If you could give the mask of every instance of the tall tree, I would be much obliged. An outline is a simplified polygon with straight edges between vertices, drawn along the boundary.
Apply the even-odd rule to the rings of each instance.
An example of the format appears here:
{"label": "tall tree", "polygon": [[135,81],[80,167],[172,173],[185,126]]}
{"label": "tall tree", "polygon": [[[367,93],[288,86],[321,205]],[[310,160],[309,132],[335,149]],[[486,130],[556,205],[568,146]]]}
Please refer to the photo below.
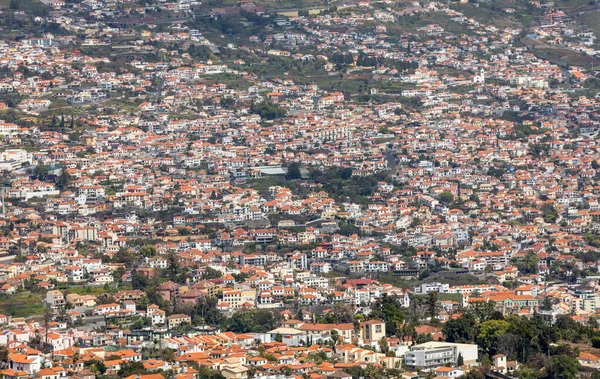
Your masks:
{"label": "tall tree", "polygon": [[437,302],[438,296],[437,292],[429,292],[427,299],[427,303],[428,313],[429,316],[432,321],[436,318],[437,314]]}
{"label": "tall tree", "polygon": [[287,172],[285,176],[287,180],[299,179],[301,178],[301,174],[300,167],[299,163],[295,162],[291,162],[288,166],[287,168]]}

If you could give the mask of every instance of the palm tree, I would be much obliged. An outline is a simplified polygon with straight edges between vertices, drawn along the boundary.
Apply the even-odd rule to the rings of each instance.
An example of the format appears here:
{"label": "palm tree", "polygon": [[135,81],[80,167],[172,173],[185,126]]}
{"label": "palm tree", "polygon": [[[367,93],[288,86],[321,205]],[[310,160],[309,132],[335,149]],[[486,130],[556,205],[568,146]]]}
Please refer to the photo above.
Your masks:
{"label": "palm tree", "polygon": [[389,352],[389,345],[385,336],[383,336],[379,341],[379,345],[380,351],[381,353],[386,354]]}
{"label": "palm tree", "polygon": [[336,352],[336,347],[335,347],[339,339],[339,333],[337,329],[332,329],[330,332],[331,342],[332,348],[334,352],[335,354]]}

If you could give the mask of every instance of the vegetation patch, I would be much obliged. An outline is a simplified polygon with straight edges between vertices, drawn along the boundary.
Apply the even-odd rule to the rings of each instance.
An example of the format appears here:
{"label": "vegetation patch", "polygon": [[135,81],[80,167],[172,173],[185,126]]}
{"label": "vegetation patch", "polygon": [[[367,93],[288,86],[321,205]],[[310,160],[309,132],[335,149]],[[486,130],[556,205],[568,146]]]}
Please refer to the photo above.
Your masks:
{"label": "vegetation patch", "polygon": [[0,295],[0,313],[1,313],[15,317],[26,317],[44,314],[46,308],[43,302],[43,298],[41,294],[26,292],[18,293],[9,296],[5,295]]}

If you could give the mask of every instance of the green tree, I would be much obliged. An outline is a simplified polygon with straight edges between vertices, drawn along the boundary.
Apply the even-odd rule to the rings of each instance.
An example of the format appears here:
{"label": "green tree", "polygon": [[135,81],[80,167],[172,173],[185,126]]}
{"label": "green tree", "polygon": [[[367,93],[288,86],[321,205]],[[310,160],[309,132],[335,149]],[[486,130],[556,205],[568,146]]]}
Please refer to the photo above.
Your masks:
{"label": "green tree", "polygon": [[40,180],[45,180],[47,177],[49,173],[49,169],[47,166],[43,165],[40,164],[35,167],[33,171],[33,175],[35,179]]}
{"label": "green tree", "polygon": [[432,321],[436,318],[437,314],[437,292],[428,292],[427,299],[427,304],[428,314],[430,318]]}
{"label": "green tree", "polygon": [[483,350],[489,352],[492,346],[498,337],[506,333],[510,325],[507,321],[501,320],[489,320],[481,323],[478,328],[477,343]]}
{"label": "green tree", "polygon": [[288,165],[287,170],[285,177],[287,180],[300,179],[301,177],[300,165],[296,162],[292,162]]}
{"label": "green tree", "polygon": [[542,208],[541,208],[545,222],[549,223],[553,223],[554,222],[558,219],[559,215],[558,211],[556,209],[553,204],[545,203],[547,204],[542,205]]}
{"label": "green tree", "polygon": [[509,332],[497,337],[493,344],[492,349],[491,348],[493,354],[503,354],[510,358],[514,356],[516,347],[517,347],[519,340],[519,336]]}
{"label": "green tree", "polygon": [[227,97],[222,97],[220,100],[220,106],[225,108],[229,108],[231,106],[235,103],[235,99]]}
{"label": "green tree", "polygon": [[433,341],[433,338],[431,334],[429,333],[419,333],[416,338],[415,340],[415,344],[422,344],[424,343]]}
{"label": "green tree", "polygon": [[216,297],[212,296],[210,297],[201,297],[198,301],[192,312],[192,316],[195,320],[195,324],[200,324],[204,323],[210,325],[216,325],[220,323],[223,318],[220,312],[216,307],[218,301]]}
{"label": "green tree", "polygon": [[516,265],[520,272],[524,274],[533,274],[538,272],[539,259],[533,252],[528,252],[523,260],[516,262]]}
{"label": "green tree", "polygon": [[481,368],[474,368],[464,375],[460,377],[463,379],[484,379],[487,377]]}
{"label": "green tree", "polygon": [[548,311],[552,310],[552,302],[548,296],[545,296],[543,300],[542,299],[542,304],[540,305],[540,309],[543,310]]}
{"label": "green tree", "polygon": [[452,203],[454,199],[454,195],[451,192],[445,191],[441,193],[439,197],[441,202],[448,204]]}
{"label": "green tree", "polygon": [[448,320],[443,327],[443,332],[446,337],[446,341],[458,343],[472,343],[475,341],[476,333],[476,321],[474,317],[471,313],[464,313],[461,317]]}
{"label": "green tree", "polygon": [[273,313],[267,310],[255,309],[240,311],[234,313],[228,323],[228,329],[235,333],[264,333],[274,328],[275,324]]}
{"label": "green tree", "polygon": [[352,308],[344,304],[338,304],[333,305],[330,312],[326,315],[320,318],[322,322],[331,324],[344,323],[350,323],[354,322],[354,314]]}
{"label": "green tree", "polygon": [[200,365],[196,362],[191,362],[189,365],[197,371],[196,377],[199,379],[225,379],[225,377],[218,372],[207,366],[201,365]]}
{"label": "green tree", "polygon": [[93,370],[92,371],[97,373],[101,375],[103,375],[106,371],[107,370],[106,366],[103,361],[95,361],[92,366],[93,368]]}
{"label": "green tree", "polygon": [[389,349],[389,345],[385,336],[379,340],[379,348],[381,353],[386,354],[388,353]]}
{"label": "green tree", "polygon": [[223,273],[222,272],[207,266],[202,276],[203,279],[207,279],[208,280],[221,278],[223,275]]}
{"label": "green tree", "polygon": [[547,370],[546,379],[576,379],[580,366],[578,360],[565,354],[561,354],[550,357],[550,364]]}
{"label": "green tree", "polygon": [[271,120],[277,119],[286,116],[286,111],[278,105],[265,101],[251,105],[250,112],[254,114],[260,115],[262,119]]}
{"label": "green tree", "polygon": [[4,344],[3,346],[0,346],[0,363],[4,363],[4,364],[8,363],[8,359],[9,353],[7,348]]}
{"label": "green tree", "polygon": [[481,302],[474,302],[471,304],[473,311],[476,320],[480,322],[485,321],[491,319],[494,313],[495,302],[487,302],[483,301]]}
{"label": "green tree", "polygon": [[145,374],[146,370],[142,362],[127,362],[120,365],[122,366],[118,372],[119,377],[124,378],[132,375],[139,374]]}
{"label": "green tree", "polygon": [[385,320],[386,324],[386,332],[387,336],[398,335],[397,329],[398,325],[402,326],[406,317],[405,310],[401,305],[401,304],[395,296],[389,296],[385,294],[372,305],[372,309],[369,315],[370,318],[375,319]]}
{"label": "green tree", "polygon": [[61,175],[58,177],[57,182],[56,184],[59,189],[63,190],[67,188],[71,179],[65,168],[64,167],[61,171]]}

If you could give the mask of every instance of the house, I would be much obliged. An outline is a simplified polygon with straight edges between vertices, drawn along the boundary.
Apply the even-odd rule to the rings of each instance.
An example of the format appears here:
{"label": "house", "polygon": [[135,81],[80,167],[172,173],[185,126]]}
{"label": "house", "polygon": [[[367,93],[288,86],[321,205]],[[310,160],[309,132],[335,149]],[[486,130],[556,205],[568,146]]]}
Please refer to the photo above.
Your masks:
{"label": "house", "polygon": [[80,295],[73,293],[72,294],[68,294],[66,298],[67,303],[74,306],[75,307],[94,307],[96,304],[96,297],[92,295]]}
{"label": "house", "polygon": [[339,370],[326,376],[327,379],[352,379],[352,375],[349,374],[343,371],[339,371]]}
{"label": "house", "polygon": [[121,308],[119,304],[114,303],[110,303],[108,304],[103,304],[99,305],[94,308],[93,313],[96,315],[108,315],[117,313]]}
{"label": "house", "polygon": [[45,300],[46,304],[55,312],[65,307],[66,303],[65,297],[64,297],[63,293],[57,290],[53,290],[47,292]]}
{"label": "house", "polygon": [[35,378],[44,379],[59,379],[60,376],[59,373],[49,368],[45,368],[35,373]]}
{"label": "house", "polygon": [[151,320],[152,325],[161,325],[165,324],[166,316],[166,312],[162,310],[158,309],[151,313],[147,313],[147,318],[148,316]]}
{"label": "house", "polygon": [[379,341],[382,337],[386,337],[386,329],[385,322],[378,320],[371,320],[360,323],[360,330],[361,338],[365,340],[365,342],[370,341]]}
{"label": "house", "polygon": [[578,360],[581,365],[587,367],[595,368],[596,369],[600,368],[600,357],[598,357],[590,353],[586,352],[581,352],[578,357]]}
{"label": "house", "polygon": [[435,377],[453,378],[457,378],[465,374],[463,370],[459,368],[447,367],[443,366],[445,367],[441,367],[434,369]]}
{"label": "house", "polygon": [[300,330],[305,332],[307,336],[312,338],[313,340],[317,340],[320,338],[327,339],[331,339],[330,334],[332,330],[336,330],[340,338],[346,343],[350,343],[355,336],[354,326],[352,323],[336,324],[303,323],[296,327]]}
{"label": "house", "polygon": [[166,301],[170,302],[173,299],[179,296],[180,285],[171,281],[167,281],[159,285],[156,289],[157,293]]}
{"label": "house", "polygon": [[244,379],[248,378],[248,368],[245,367],[241,365],[228,365],[226,366],[221,368],[221,375],[222,375],[227,379]]}
{"label": "house", "polygon": [[37,355],[30,355],[15,353],[13,353],[8,355],[8,363],[7,368],[17,371],[25,372],[31,375],[41,370],[42,364],[44,357]]}
{"label": "house", "polygon": [[80,370],[70,378],[74,379],[96,379],[96,378],[95,374],[91,371],[87,369],[82,369],[84,370]]}
{"label": "house", "polygon": [[10,295],[15,293],[16,291],[16,287],[13,285],[9,283],[4,283],[0,288],[0,292],[4,294]]}
{"label": "house", "polygon": [[27,372],[23,371],[18,371],[11,369],[7,369],[0,371],[2,375],[3,379],[28,379],[31,377]]}
{"label": "house", "polygon": [[135,374],[124,378],[126,379],[165,379],[165,378],[162,374],[158,373],[154,374]]}
{"label": "house", "polygon": [[180,325],[186,324],[190,324],[191,322],[191,317],[183,314],[176,314],[168,317],[167,318],[167,326],[170,328],[174,328]]}

